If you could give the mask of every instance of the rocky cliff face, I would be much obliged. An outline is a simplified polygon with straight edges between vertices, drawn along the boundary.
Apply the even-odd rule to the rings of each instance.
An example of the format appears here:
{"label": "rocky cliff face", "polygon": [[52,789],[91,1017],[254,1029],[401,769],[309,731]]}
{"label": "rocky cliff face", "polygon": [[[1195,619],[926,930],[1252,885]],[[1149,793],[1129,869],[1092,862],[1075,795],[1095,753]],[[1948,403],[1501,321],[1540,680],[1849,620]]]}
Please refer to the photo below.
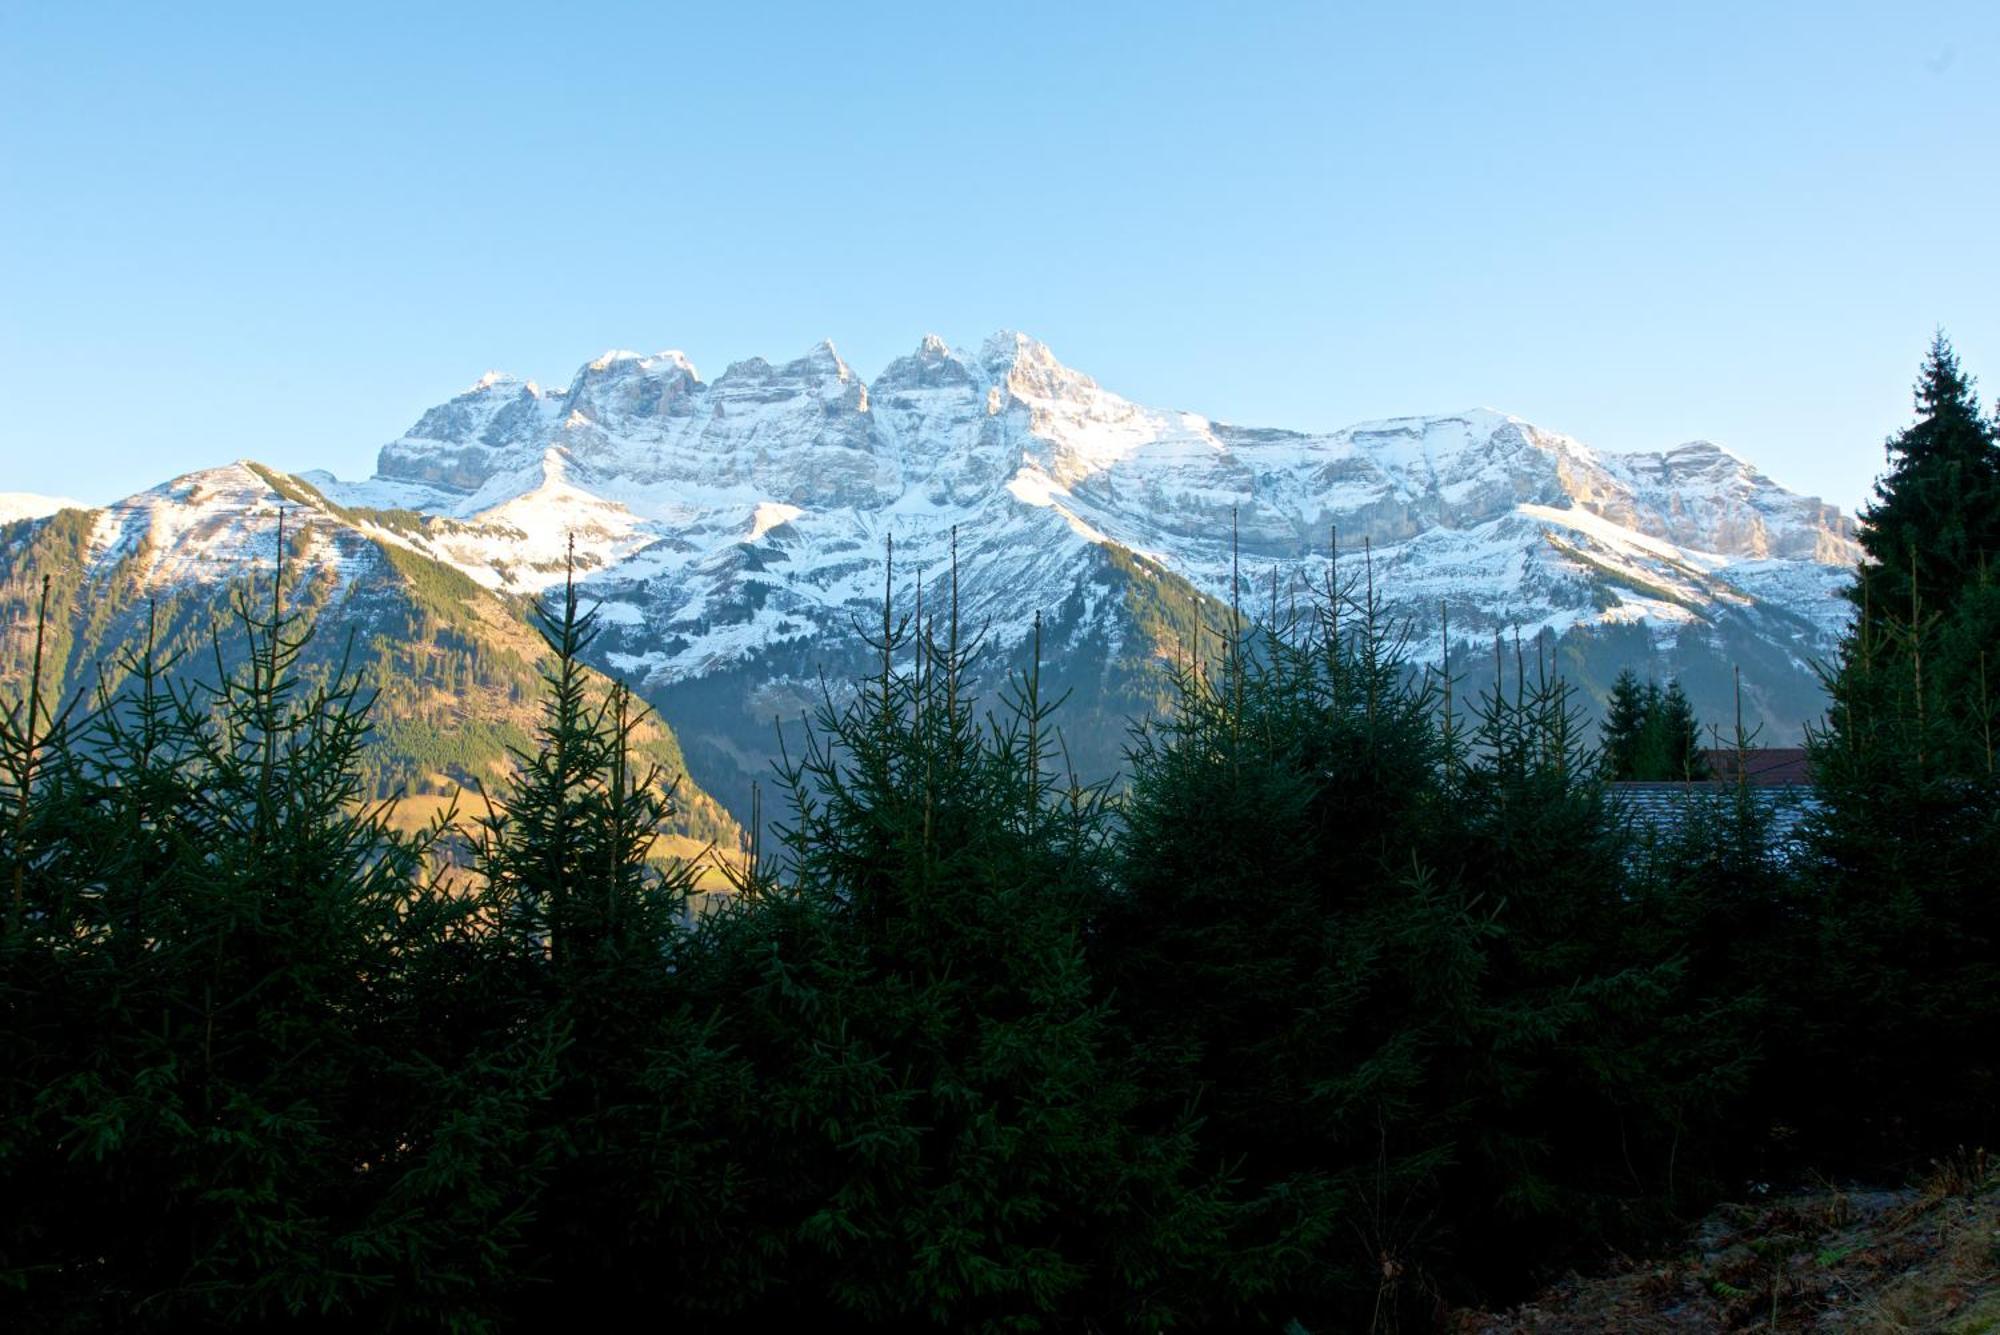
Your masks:
{"label": "rocky cliff face", "polygon": [[462,524],[439,553],[494,587],[531,587],[548,576],[546,540],[526,562],[516,532],[573,531],[603,586],[633,599],[625,616],[653,633],[625,646],[628,666],[665,679],[695,674],[765,639],[795,634],[877,592],[884,544],[895,534],[912,571],[941,561],[946,535],[956,529],[976,611],[1010,637],[1068,593],[1085,548],[1106,543],[1141,553],[1223,598],[1233,553],[1264,581],[1302,581],[1336,536],[1342,549],[1369,547],[1395,576],[1390,593],[1414,609],[1447,602],[1467,632],[1644,621],[1666,636],[1718,609],[1767,605],[1831,633],[1843,613],[1833,596],[1855,554],[1850,521],[1830,505],[1786,491],[1740,458],[1702,441],[1658,454],[1610,455],[1491,409],[1369,423],[1322,435],[1241,427],[1136,404],[1101,387],[1028,336],[1003,332],[969,353],[931,336],[866,386],[826,343],[781,366],[754,359],[704,383],[683,354],[608,354],[580,370],[565,392],[489,376],[384,448],[374,481],[326,485],[333,496],[412,507]]}
{"label": "rocky cliff face", "polygon": [[423,416],[408,434],[382,449],[376,484],[414,484],[418,492],[387,496],[466,516],[525,489],[549,449],[558,450],[609,490],[676,486],[707,496],[729,488],[814,511],[963,506],[994,502],[998,492],[1066,495],[1066,506],[1158,533],[1208,539],[1234,509],[1246,537],[1276,558],[1321,544],[1337,524],[1352,542],[1389,546],[1439,528],[1466,531],[1528,505],[1578,509],[1638,533],[1716,556],[1846,563],[1853,556],[1851,523],[1831,506],[1784,490],[1745,461],[1705,441],[1657,454],[1601,455],[1579,442],[1490,410],[1369,423],[1322,435],[1245,428],[1133,404],[1058,362],[1045,346],[1021,334],[998,334],[972,355],[931,336],[866,386],[826,343],[782,366],[753,358],[704,383],[683,354],[609,353],[581,369],[564,392],[494,374]]}
{"label": "rocky cliff face", "polygon": [[[569,542],[604,613],[603,664],[639,682],[682,729],[716,730],[710,756],[730,759],[729,784],[760,769],[772,713],[794,712],[821,670],[844,671],[857,621],[877,614],[892,542],[899,599],[948,579],[954,549],[962,618],[983,629],[999,663],[1021,655],[1039,613],[1046,660],[1089,688],[1112,736],[1097,748],[1109,764],[1123,735],[1107,702],[1149,699],[1145,682],[1209,599],[1264,608],[1323,581],[1331,541],[1348,562],[1367,552],[1380,586],[1430,645],[1441,613],[1457,637],[1549,636],[1586,688],[1599,690],[1620,665],[1681,676],[1710,717],[1732,714],[1732,668],[1742,667],[1751,715],[1771,725],[1766,740],[1790,739],[1819,706],[1811,662],[1829,652],[1847,613],[1839,595],[1856,554],[1851,521],[1833,507],[1784,489],[1742,459],[1703,441],[1655,454],[1613,455],[1491,409],[1368,423],[1325,434],[1247,427],[1131,402],[1067,366],[1035,339],[1006,331],[971,352],[930,336],[867,384],[825,343],[782,365],[752,358],[705,382],[684,354],[612,352],[584,365],[562,390],[489,374],[382,449],[375,477],[358,483],[307,475],[355,525],[502,595],[531,595],[559,579]],[[227,540],[230,483],[201,473],[179,481],[172,520],[146,519],[148,558],[169,583],[240,566],[247,554]],[[129,502],[97,520],[106,550],[133,546],[138,510]]]}

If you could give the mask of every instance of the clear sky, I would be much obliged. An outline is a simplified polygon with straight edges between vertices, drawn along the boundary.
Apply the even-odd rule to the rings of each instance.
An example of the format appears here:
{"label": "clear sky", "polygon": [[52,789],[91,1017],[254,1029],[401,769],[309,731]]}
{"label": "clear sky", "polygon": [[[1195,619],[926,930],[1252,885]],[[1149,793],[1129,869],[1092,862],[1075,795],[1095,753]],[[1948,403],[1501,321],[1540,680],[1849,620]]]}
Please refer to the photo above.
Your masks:
{"label": "clear sky", "polygon": [[101,501],[234,456],[365,476],[378,446],[490,367],[557,382],[606,347],[683,348],[709,377],[745,356],[790,357],[828,335],[865,377],[933,330],[960,344],[1015,326],[1129,397],[1248,423],[1327,429],[1365,418],[1493,405],[1609,449],[1659,448],[1705,436],[1751,457],[1782,482],[1852,506],[1865,495],[1933,327],[1944,325],[1988,389],[2000,388],[2000,3],[1820,4],[1003,4],[177,5],[0,1],[0,486]]}

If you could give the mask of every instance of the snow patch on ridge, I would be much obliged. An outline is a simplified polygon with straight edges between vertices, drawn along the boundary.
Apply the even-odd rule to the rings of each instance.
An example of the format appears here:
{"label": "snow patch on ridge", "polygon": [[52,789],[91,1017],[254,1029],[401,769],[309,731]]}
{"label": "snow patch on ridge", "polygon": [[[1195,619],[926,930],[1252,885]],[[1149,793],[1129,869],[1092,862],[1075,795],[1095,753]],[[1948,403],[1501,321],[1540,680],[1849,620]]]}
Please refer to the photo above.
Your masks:
{"label": "snow patch on ridge", "polygon": [[83,510],[91,508],[80,502],[65,498],[22,492],[0,492],[0,526],[26,519],[41,519],[67,509]]}
{"label": "snow patch on ridge", "polygon": [[[570,543],[603,613],[615,666],[663,680],[698,675],[790,639],[842,636],[881,597],[885,541],[894,536],[898,580],[943,576],[956,532],[965,613],[1003,646],[1028,633],[1035,611],[1065,606],[1082,617],[1072,635],[1116,641],[1119,598],[1105,596],[1103,546],[1115,543],[1225,599],[1234,569],[1259,589],[1320,581],[1329,540],[1337,533],[1343,559],[1366,544],[1399,604],[1419,612],[1448,605],[1455,631],[1647,622],[1667,631],[1707,617],[1772,609],[1791,618],[1772,634],[1837,635],[1847,613],[1837,594],[1855,555],[1850,518],[1782,488],[1737,456],[1699,441],[1654,454],[1610,455],[1492,408],[1367,422],[1327,433],[1253,428],[1131,402],[1060,362],[1044,343],[1007,330],[968,353],[931,334],[867,384],[823,341],[787,363],[752,358],[703,383],[684,354],[612,351],[580,368],[563,391],[489,374],[383,448],[376,476],[361,483],[304,475],[338,506],[420,511],[426,524],[360,520],[368,536],[425,551],[491,588],[532,595],[561,581]],[[219,477],[99,520],[103,550],[169,550],[190,579],[213,561],[249,560],[260,538],[223,517],[272,509],[268,489],[252,474]]]}
{"label": "snow patch on ridge", "polygon": [[800,507],[776,502],[762,502],[755,506],[752,512],[750,530],[747,538],[753,542],[761,539],[773,529],[789,523],[805,513]]}

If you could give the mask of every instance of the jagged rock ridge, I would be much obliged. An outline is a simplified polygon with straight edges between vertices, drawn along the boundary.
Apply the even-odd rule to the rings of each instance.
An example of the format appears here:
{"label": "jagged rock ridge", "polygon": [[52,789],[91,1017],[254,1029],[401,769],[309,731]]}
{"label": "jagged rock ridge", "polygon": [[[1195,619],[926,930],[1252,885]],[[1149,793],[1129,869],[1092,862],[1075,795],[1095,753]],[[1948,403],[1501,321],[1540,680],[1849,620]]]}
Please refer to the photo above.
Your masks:
{"label": "jagged rock ridge", "polygon": [[[1458,637],[1546,636],[1568,670],[1594,692],[1624,663],[1683,678],[1708,718],[1731,713],[1732,668],[1742,667],[1750,716],[1785,741],[1819,708],[1813,661],[1829,652],[1848,610],[1839,596],[1856,554],[1851,520],[1833,507],[1782,488],[1743,459],[1703,441],[1652,454],[1609,454],[1492,409],[1367,423],[1328,433],[1249,428],[1131,402],[1060,362],[1036,339],[1005,331],[969,352],[931,336],[865,383],[827,342],[782,365],[752,358],[705,382],[684,354],[611,352],[583,366],[561,390],[490,373],[382,449],[374,478],[353,483],[307,474],[355,530],[433,560],[502,595],[532,594],[559,578],[571,540],[606,623],[602,662],[640,683],[689,741],[690,763],[722,766],[725,790],[762,769],[772,716],[796,713],[825,670],[836,678],[850,664],[854,621],[879,605],[890,538],[907,598],[918,578],[936,587],[956,543],[962,616],[985,631],[1000,664],[1021,653],[1037,612],[1044,618],[1044,657],[1084,687],[1082,710],[1106,728],[1093,750],[1111,764],[1122,738],[1113,706],[1148,699],[1146,679],[1203,597],[1227,601],[1234,568],[1253,607],[1321,581],[1332,534],[1343,554],[1369,551],[1378,582],[1426,642],[1442,612]],[[168,578],[194,578],[244,559],[219,519],[150,535]]]}

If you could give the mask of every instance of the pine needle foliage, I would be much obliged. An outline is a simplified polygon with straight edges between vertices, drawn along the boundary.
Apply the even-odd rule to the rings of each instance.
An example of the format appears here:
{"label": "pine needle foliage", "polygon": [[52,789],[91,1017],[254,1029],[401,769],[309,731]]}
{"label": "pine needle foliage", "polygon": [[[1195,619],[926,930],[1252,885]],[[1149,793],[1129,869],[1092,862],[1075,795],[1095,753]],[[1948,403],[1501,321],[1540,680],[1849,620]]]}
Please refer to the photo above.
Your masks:
{"label": "pine needle foliage", "polygon": [[1670,681],[1664,690],[1654,681],[1641,686],[1635,673],[1627,667],[1614,680],[1600,733],[1599,755],[1607,778],[1613,781],[1684,782],[1708,778],[1707,765],[1700,746],[1700,729],[1691,703],[1678,681]]}
{"label": "pine needle foliage", "polygon": [[1433,688],[1408,672],[1404,650],[1372,592],[1332,583],[1327,595],[1287,627],[1215,632],[1220,661],[1182,658],[1174,712],[1134,733],[1131,787],[1118,844],[1120,880],[1096,946],[1156,1122],[1164,1127],[1196,1110],[1209,1162],[1239,1178],[1229,1287],[1236,1319],[1272,1323],[1303,1314],[1351,1319],[1416,1273],[1432,1220],[1430,1184],[1453,1155],[1452,1096],[1442,1088],[1436,1055],[1469,1021],[1478,990],[1480,925],[1454,881],[1425,860],[1446,813]]}
{"label": "pine needle foliage", "polygon": [[[1489,914],[1485,1030],[1477,1080],[1483,1099],[1472,1118],[1477,1152],[1465,1155],[1452,1187],[1461,1195],[1451,1212],[1463,1232],[1455,1266],[1466,1279],[1496,1291],[1524,1270],[1613,1243],[1631,1246],[1673,1227],[1676,1203],[1701,1200],[1713,1181],[1697,1176],[1705,1162],[1682,1152],[1724,1118],[1759,1053],[1744,1047],[1742,1029],[1718,1027],[1718,1001],[1697,989],[1687,941],[1663,929],[1673,910],[1648,894],[1634,832],[1603,783],[1604,763],[1585,743],[1581,703],[1538,639],[1532,652],[1519,641],[1495,644],[1495,685],[1475,704],[1470,761],[1454,791],[1461,876]],[[1734,999],[1734,978],[1717,990]]]}
{"label": "pine needle foliage", "polygon": [[1333,575],[1303,616],[1278,626],[1218,633],[1219,660],[1181,662],[1176,710],[1136,732],[1116,887],[1095,945],[1156,1119],[1198,1108],[1204,1148],[1237,1179],[1231,1295],[1237,1320],[1378,1329],[1421,1320],[1441,1296],[1506,1290],[1537,1266],[1670,1223],[1675,1134],[1710,1122],[1742,1079],[1734,1037],[1694,1043],[1714,1006],[1691,992],[1674,946],[1651,941],[1622,822],[1604,790],[1574,688],[1522,644],[1500,645],[1496,682],[1462,716],[1449,674],[1417,669],[1366,568],[1343,584]]}
{"label": "pine needle foliage", "polygon": [[[1773,806],[1741,774],[1733,785],[1705,785],[1682,796],[1675,821],[1663,828],[1631,820],[1626,826],[1638,912],[1629,953],[1649,952],[1674,962],[1674,999],[1650,1031],[1633,1035],[1635,1044],[1660,1072],[1685,1076],[1672,1096],[1652,1105],[1651,1126],[1667,1133],[1666,1158],[1634,1164],[1652,1168],[1666,1204],[1683,1209],[1745,1180],[1766,1181],[1807,1170],[1793,1124],[1799,1092],[1814,1076],[1799,1063],[1811,1015],[1800,987],[1813,968],[1813,927],[1821,900],[1803,873],[1797,841],[1780,837]],[[1748,751],[1751,737],[1739,727],[1735,748]]]}
{"label": "pine needle foliage", "polygon": [[477,976],[467,994],[479,1025],[531,1033],[554,1055],[550,1077],[536,1108],[537,1174],[520,1185],[535,1210],[510,1310],[531,1324],[614,1313],[630,1302],[684,1303],[684,1284],[721,1232],[703,1221],[727,1193],[728,1148],[702,1136],[705,1123],[751,1099],[743,1068],[711,1043],[712,1025],[684,980],[694,864],[654,857],[655,842],[674,817],[674,783],[656,768],[635,763],[636,738],[647,716],[622,683],[599,690],[582,658],[596,632],[596,611],[585,608],[571,568],[558,594],[535,610],[544,645],[542,717],[531,746],[516,751],[517,768],[480,819],[472,860],[477,911],[489,931],[475,946]]}
{"label": "pine needle foliage", "polygon": [[[462,917],[425,869],[436,831],[400,836],[359,786],[369,699],[346,668],[306,684],[296,668],[312,632],[285,608],[282,567],[260,607],[245,597],[236,610],[246,651],[201,688],[179,688],[149,644],[123,665],[128,684],[57,741],[33,701],[0,728],[15,813],[4,855],[18,896],[4,936],[5,1100],[0,1165],[8,1198],[33,1207],[9,1213],[0,1263],[18,1318],[40,1329],[161,1328],[476,1316],[518,1222],[490,1192],[495,1166],[525,1151],[522,1082],[532,1083],[533,1053],[513,1053],[509,1087],[459,1102],[478,1069],[438,1062],[407,973]],[[438,1222],[481,1220],[486,1238]],[[47,769],[33,762],[55,744]]]}
{"label": "pine needle foliage", "polygon": [[892,561],[866,679],[830,684],[781,773],[777,849],[723,862],[735,893],[696,897],[694,866],[660,856],[658,834],[687,824],[637,701],[586,668],[596,622],[573,576],[542,606],[541,718],[473,821],[402,833],[374,792],[372,694],[352,655],[312,647],[311,591],[260,578],[199,662],[175,608],[83,693],[45,609],[33,640],[13,639],[0,717],[0,1309],[7,1329],[532,1329],[625,1321],[634,1307],[686,1329],[1428,1329],[1457,1299],[1506,1300],[1569,1267],[1670,1236],[1731,1185],[1810,1167],[1888,1175],[1923,1150],[1990,1137],[1996,1097],[1995,722],[1999,447],[1947,345],[1938,344],[1865,531],[1856,625],[1828,673],[1834,708],[1812,742],[1822,807],[1803,842],[1785,842],[1747,782],[1706,787],[1671,822],[1643,827],[1610,780],[1695,776],[1693,719],[1680,692],[1621,677],[1598,750],[1544,640],[1496,639],[1491,682],[1468,701],[1451,664],[1419,664],[1364,559],[1310,592],[1271,587],[1265,623],[1199,602],[1164,715],[1135,725],[1123,792],[1076,778],[1037,627],[1020,670],[981,693],[982,637],[959,624],[956,567],[899,591]]}
{"label": "pine needle foliage", "polygon": [[1811,1050],[1842,1078],[1816,1082],[1812,1122],[1826,1140],[1894,1159],[1947,1137],[1990,1137],[2000,1101],[2000,1069],[1990,1037],[2000,1026],[2000,904],[1992,872],[2000,853],[2000,782],[1993,759],[1994,667],[2000,660],[2000,592],[1992,569],[2000,554],[2000,446],[1948,341],[1940,333],[1923,362],[1914,396],[1917,420],[1889,443],[1890,468],[1862,519],[1863,559],[1851,594],[1859,615],[1825,675],[1832,707],[1810,740],[1824,806],[1814,828],[1815,872],[1826,894],[1809,1003],[1815,1037]]}
{"label": "pine needle foliage", "polygon": [[486,905],[503,939],[554,993],[570,999],[589,994],[623,971],[655,974],[674,938],[692,883],[692,869],[682,864],[659,870],[649,857],[673,811],[672,784],[657,768],[636,766],[633,739],[646,714],[624,685],[614,683],[593,700],[592,677],[583,656],[597,631],[595,610],[583,609],[573,574],[567,575],[557,605],[537,607],[538,626],[547,646],[541,721],[531,747],[514,749],[517,769],[480,821],[476,865],[484,880]]}
{"label": "pine needle foliage", "polygon": [[1084,954],[1087,913],[1105,895],[1107,826],[1104,797],[1053,766],[1062,749],[1035,664],[1006,686],[993,713],[979,710],[971,678],[979,641],[961,634],[953,596],[929,613],[885,614],[868,639],[881,668],[841,703],[827,691],[806,748],[781,776],[790,807],[777,866],[718,927],[708,967],[735,980],[721,1032],[757,1065],[772,1124],[755,1145],[771,1195],[752,1208],[779,1226],[766,1235],[798,1315],[829,1311],[870,1328],[1039,1329],[1088,1321],[1151,1330],[1193,1317],[1194,1276],[1215,1264],[1214,1200],[1189,1167],[1189,1145],[1177,1128],[1142,1133],[1127,1115],[1137,1096],[1109,1047],[1113,1036]]}

